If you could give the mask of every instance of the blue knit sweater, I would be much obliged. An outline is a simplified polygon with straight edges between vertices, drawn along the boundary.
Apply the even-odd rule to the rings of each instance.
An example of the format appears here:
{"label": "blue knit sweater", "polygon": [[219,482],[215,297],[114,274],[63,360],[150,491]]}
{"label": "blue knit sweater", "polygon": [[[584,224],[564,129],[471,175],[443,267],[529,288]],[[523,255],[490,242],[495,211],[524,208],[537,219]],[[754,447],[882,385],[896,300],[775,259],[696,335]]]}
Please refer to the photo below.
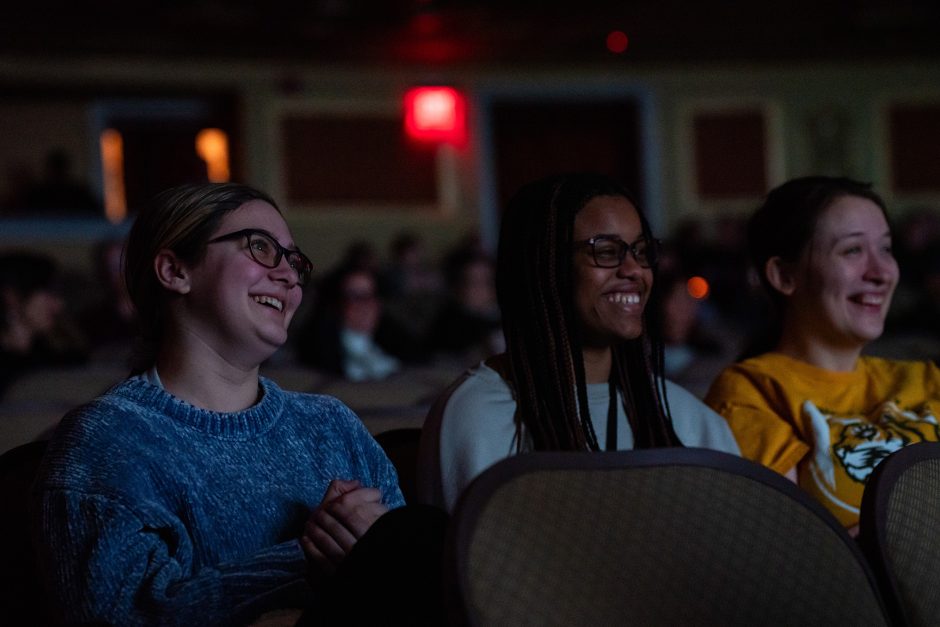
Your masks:
{"label": "blue knit sweater", "polygon": [[393,466],[356,416],[339,399],[284,391],[271,381],[261,378],[262,397],[256,405],[237,413],[218,413],[194,407],[137,376],[118,385],[98,399],[67,414],[51,442],[36,487],[34,505],[40,560],[49,593],[65,621],[103,621],[113,624],[237,624],[251,620],[262,612],[311,600],[305,579],[305,556],[297,540],[311,509],[318,505],[332,478],[353,479],[381,490],[388,508],[404,505]]}

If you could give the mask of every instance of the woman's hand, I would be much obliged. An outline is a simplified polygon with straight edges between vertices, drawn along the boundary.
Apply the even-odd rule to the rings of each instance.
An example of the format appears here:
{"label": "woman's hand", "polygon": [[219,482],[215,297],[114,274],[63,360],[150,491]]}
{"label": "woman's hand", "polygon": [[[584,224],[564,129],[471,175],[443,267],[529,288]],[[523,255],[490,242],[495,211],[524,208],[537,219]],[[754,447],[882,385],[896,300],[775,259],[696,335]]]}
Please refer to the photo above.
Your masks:
{"label": "woman's hand", "polygon": [[389,510],[381,501],[382,495],[379,489],[362,487],[359,481],[335,479],[330,484],[319,506],[313,510],[305,525],[305,529],[300,541],[309,561],[313,564],[314,570],[322,575],[328,575],[333,573],[358,540],[378,518]]}

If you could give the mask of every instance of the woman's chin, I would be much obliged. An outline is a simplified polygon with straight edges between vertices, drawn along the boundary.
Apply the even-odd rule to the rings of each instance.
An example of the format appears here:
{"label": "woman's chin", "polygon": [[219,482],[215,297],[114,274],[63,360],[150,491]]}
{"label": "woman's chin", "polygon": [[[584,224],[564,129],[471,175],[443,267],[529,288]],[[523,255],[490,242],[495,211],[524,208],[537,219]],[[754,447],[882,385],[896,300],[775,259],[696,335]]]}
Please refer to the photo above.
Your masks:
{"label": "woman's chin", "polygon": [[864,345],[879,339],[883,335],[884,329],[883,321],[881,324],[874,324],[862,326],[856,330],[855,336],[859,342]]}

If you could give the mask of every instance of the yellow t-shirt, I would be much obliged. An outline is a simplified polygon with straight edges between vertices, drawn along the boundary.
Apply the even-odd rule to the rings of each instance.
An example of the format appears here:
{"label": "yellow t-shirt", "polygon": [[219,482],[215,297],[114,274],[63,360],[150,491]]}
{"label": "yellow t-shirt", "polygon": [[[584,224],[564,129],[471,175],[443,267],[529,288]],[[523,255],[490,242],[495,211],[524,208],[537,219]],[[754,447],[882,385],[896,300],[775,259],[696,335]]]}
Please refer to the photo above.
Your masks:
{"label": "yellow t-shirt", "polygon": [[719,375],[706,396],[705,402],[728,420],[744,456],[783,473],[798,464],[799,485],[818,498],[847,528],[857,524],[864,484],[874,467],[885,457],[899,448],[918,441],[940,441],[937,417],[940,410],[940,370],[933,363],[889,360],[862,356],[853,372],[838,372],[822,369],[778,353],[770,352],[728,367]]}

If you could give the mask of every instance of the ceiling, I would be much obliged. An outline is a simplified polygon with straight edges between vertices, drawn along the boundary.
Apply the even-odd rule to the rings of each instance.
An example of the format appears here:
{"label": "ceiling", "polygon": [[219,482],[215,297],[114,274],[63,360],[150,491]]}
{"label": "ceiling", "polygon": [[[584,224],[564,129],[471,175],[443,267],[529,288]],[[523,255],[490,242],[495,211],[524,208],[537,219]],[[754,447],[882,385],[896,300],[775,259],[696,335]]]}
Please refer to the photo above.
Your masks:
{"label": "ceiling", "polygon": [[[940,59],[940,4],[934,0],[902,0],[750,2],[675,0],[385,0],[144,0],[139,2],[26,0],[6,7],[0,25],[0,52],[47,58],[80,54],[114,54],[163,58],[291,60],[329,64],[452,66],[498,64],[587,64],[598,65],[740,61],[772,62],[782,61]],[[611,30],[621,30],[630,38],[627,50],[619,55],[606,50],[605,39]]]}

